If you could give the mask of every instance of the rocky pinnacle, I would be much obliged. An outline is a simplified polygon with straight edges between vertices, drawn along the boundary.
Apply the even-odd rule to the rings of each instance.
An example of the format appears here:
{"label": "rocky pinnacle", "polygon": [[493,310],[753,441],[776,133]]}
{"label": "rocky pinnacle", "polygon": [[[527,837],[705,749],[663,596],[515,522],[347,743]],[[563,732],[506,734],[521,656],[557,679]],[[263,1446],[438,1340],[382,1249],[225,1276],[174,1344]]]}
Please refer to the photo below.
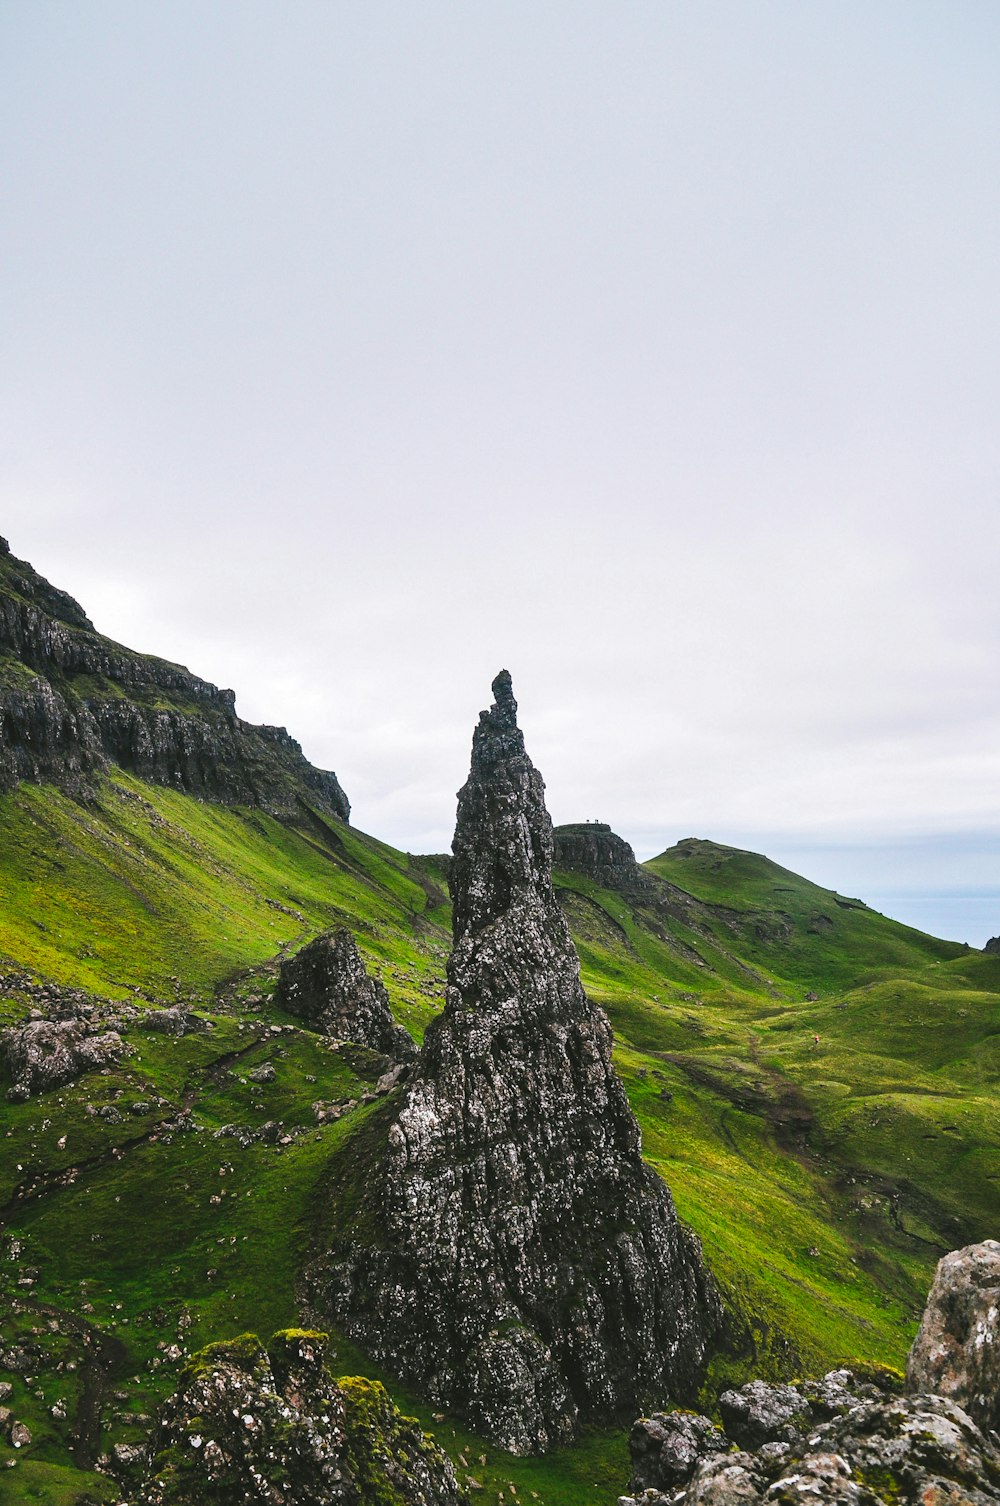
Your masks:
{"label": "rocky pinnacle", "polygon": [[470,776],[459,795],[451,881],[454,933],[444,1011],[432,1024],[388,1137],[377,1246],[345,1254],[326,1268],[328,1300],[358,1339],[441,1404],[454,1407],[505,1449],[524,1454],[568,1440],[580,1421],[622,1419],[654,1399],[691,1397],[722,1315],[695,1237],[679,1224],[667,1186],[641,1162],[639,1129],[611,1061],[611,1032],[605,1016],[583,994],[576,954],[551,881],[553,841],[541,777],[526,754],[509,675],[504,670],[493,683],[495,704],[482,714],[474,735]]}

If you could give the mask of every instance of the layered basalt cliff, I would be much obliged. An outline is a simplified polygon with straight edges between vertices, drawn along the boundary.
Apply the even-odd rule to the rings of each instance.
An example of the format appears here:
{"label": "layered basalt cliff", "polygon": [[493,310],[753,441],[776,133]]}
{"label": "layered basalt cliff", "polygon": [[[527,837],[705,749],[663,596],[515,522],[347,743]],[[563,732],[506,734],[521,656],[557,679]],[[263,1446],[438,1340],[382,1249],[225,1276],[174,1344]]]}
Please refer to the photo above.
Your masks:
{"label": "layered basalt cliff", "polygon": [[177,665],[131,651],[100,636],[77,602],[45,581],[28,564],[13,557],[5,540],[0,539],[0,793],[24,780],[54,782],[76,794],[89,794],[95,777],[112,765],[209,800],[262,807],[279,816],[294,813],[303,799],[338,819],[349,820],[350,805],[334,774],[313,768],[284,728],[248,724],[236,716],[234,691],[220,689]]}
{"label": "layered basalt cliff", "polygon": [[444,1012],[431,1026],[389,1134],[379,1185],[372,1198],[375,1233],[355,1230],[317,1266],[317,1296],[369,1350],[514,1453],[540,1451],[571,1436],[580,1420],[621,1418],[650,1398],[691,1396],[721,1321],[720,1305],[695,1238],[679,1224],[667,1186],[641,1162],[639,1130],[611,1061],[611,1033],[606,1018],[583,994],[577,958],[551,882],[553,840],[542,780],[525,752],[509,677],[504,671],[494,683],[495,705],[482,715],[474,736],[471,774],[460,795],[451,876],[454,934]]}
{"label": "layered basalt cliff", "polygon": [[590,878],[603,888],[631,893],[655,889],[655,880],[637,864],[632,846],[618,835],[605,823],[590,821],[554,827],[554,863],[557,868],[578,872]]}

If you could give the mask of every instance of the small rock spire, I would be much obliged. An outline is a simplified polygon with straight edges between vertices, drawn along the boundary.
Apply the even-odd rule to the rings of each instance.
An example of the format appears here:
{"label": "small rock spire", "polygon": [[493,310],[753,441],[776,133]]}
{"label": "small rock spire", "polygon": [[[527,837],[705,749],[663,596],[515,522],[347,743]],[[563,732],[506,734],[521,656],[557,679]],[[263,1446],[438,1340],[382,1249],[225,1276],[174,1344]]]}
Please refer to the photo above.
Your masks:
{"label": "small rock spire", "polygon": [[495,702],[491,713],[495,719],[512,728],[516,728],[517,702],[513,695],[512,680],[509,671],[502,669],[492,683],[491,687]]}

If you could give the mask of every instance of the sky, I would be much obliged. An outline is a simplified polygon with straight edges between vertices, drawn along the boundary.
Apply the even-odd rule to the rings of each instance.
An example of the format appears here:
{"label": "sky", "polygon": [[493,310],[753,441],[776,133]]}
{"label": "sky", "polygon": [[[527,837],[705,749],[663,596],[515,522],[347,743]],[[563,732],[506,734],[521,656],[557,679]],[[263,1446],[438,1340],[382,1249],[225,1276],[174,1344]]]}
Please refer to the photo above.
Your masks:
{"label": "sky", "polygon": [[448,848],[475,719],[501,666],[511,670],[530,753],[543,773],[554,820],[606,819],[646,857],[691,834],[749,847],[923,929],[978,945],[1000,931],[1000,591],[1000,6],[980,0],[400,0],[0,0],[0,529],[14,552],[80,599],[102,632],[233,688],[245,719],[288,725],[314,763],[337,770],[360,827],[412,852]]}

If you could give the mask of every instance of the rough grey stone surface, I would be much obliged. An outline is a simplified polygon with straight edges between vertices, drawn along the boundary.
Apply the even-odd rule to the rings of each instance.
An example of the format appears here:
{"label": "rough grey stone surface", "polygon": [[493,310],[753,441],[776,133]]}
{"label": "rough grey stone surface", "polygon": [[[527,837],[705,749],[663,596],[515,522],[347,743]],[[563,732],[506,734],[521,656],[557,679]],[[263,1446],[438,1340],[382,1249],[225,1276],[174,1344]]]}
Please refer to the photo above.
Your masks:
{"label": "rough grey stone surface", "polygon": [[132,651],[99,635],[79,604],[38,575],[30,565],[0,550],[0,656],[19,663],[18,673],[0,669],[0,793],[22,781],[52,781],[77,794],[90,794],[95,777],[114,763],[146,779],[225,803],[258,806],[279,815],[299,814],[303,796],[325,813],[348,821],[351,807],[334,774],[313,768],[284,728],[248,724],[236,716],[234,691],[216,687],[177,665]]}
{"label": "rough grey stone surface", "polygon": [[1000,1431],[1000,1241],[988,1240],[949,1253],[939,1262],[920,1326],[908,1359],[906,1382],[909,1392],[934,1392],[957,1403],[984,1428]]}
{"label": "rough grey stone surface", "polygon": [[684,1411],[654,1413],[649,1418],[639,1418],[632,1428],[629,1443],[632,1465],[631,1489],[637,1493],[647,1489],[670,1490],[688,1482],[699,1462],[709,1455],[728,1452],[730,1441],[720,1429],[706,1417]]}
{"label": "rough grey stone surface", "polygon": [[719,1398],[719,1408],[726,1432],[741,1447],[752,1450],[769,1441],[795,1443],[802,1439],[811,1422],[811,1413],[807,1402],[798,1389],[790,1385],[770,1384],[757,1380],[737,1389],[725,1391]]}
{"label": "rough grey stone surface", "polygon": [[431,1025],[389,1136],[380,1192],[382,1235],[375,1248],[335,1250],[318,1275],[318,1292],[361,1343],[439,1402],[458,1409],[502,1447],[517,1453],[541,1451],[571,1436],[579,1420],[626,1418],[653,1395],[691,1396],[721,1321],[720,1304],[694,1236],[679,1224],[667,1186],[642,1163],[638,1128],[611,1062],[611,1033],[605,1015],[582,992],[577,958],[551,883],[553,841],[542,781],[525,752],[509,677],[504,671],[494,683],[495,703],[475,729],[470,777],[460,793],[451,877],[454,935],[444,1013]]}
{"label": "rough grey stone surface", "polygon": [[80,1019],[56,1020],[39,1019],[0,1031],[0,1046],[13,1080],[7,1096],[13,1101],[22,1101],[71,1081],[88,1071],[100,1068],[118,1060],[125,1048],[118,1032],[94,1033],[86,1021]]}
{"label": "rough grey stone surface", "polygon": [[[326,1336],[294,1330],[274,1335],[267,1350],[251,1335],[201,1352],[189,1366],[179,1391],[165,1404],[153,1442],[150,1476],[139,1489],[136,1506],[242,1506],[251,1502],[267,1506],[370,1506],[375,1501],[398,1500],[409,1506],[460,1506],[464,1499],[450,1462],[413,1420],[402,1417],[379,1384],[364,1379],[335,1380],[329,1369]],[[130,1474],[134,1464],[118,1462],[120,1474]]]}
{"label": "rough grey stone surface", "polygon": [[[985,1435],[965,1412],[943,1397],[928,1395],[895,1397],[884,1394],[857,1400],[845,1412],[815,1426],[793,1444],[772,1438],[754,1450],[738,1451],[735,1446],[700,1457],[680,1489],[672,1468],[646,1486],[642,1472],[632,1485],[632,1494],[618,1498],[621,1506],[806,1506],[976,1506],[995,1506],[1000,1500],[1000,1456],[994,1439]],[[769,1410],[776,1433],[788,1430],[788,1419],[781,1420],[788,1397],[777,1396]],[[639,1462],[644,1465],[649,1456],[643,1448]]]}
{"label": "rough grey stone surface", "polygon": [[408,1032],[392,1018],[388,994],[382,983],[369,975],[351,934],[345,929],[322,934],[282,963],[274,1002],[316,1028],[338,1039],[356,1041],[395,1059],[411,1058],[417,1047]]}
{"label": "rough grey stone surface", "polygon": [[655,880],[640,867],[629,843],[619,836],[605,823],[593,821],[560,826],[553,829],[555,866],[584,874],[605,888],[628,893],[655,889]]}

